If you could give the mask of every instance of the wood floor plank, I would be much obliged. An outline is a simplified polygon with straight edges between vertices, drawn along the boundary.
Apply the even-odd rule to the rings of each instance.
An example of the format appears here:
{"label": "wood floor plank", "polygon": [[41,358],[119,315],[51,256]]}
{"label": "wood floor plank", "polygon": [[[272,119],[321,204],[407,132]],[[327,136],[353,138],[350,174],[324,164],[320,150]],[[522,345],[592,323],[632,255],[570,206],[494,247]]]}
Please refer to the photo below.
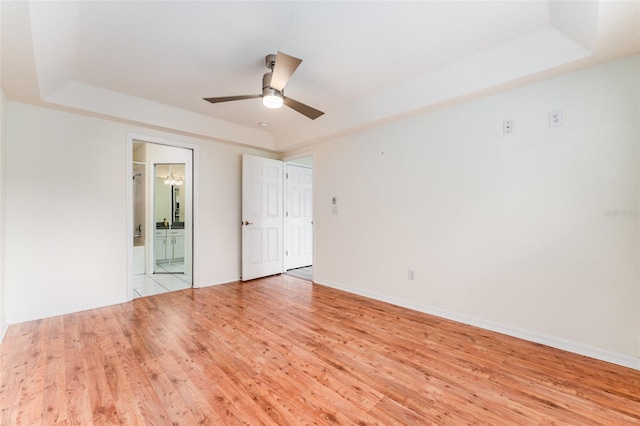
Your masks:
{"label": "wood floor plank", "polygon": [[28,374],[27,361],[25,354],[33,339],[33,330],[35,323],[21,324],[10,327],[6,334],[4,341],[7,341],[6,349],[3,344],[0,352],[0,392],[0,424],[14,424],[20,403],[20,392],[22,388],[22,384]]}
{"label": "wood floor plank", "polygon": [[170,378],[165,375],[163,367],[158,359],[149,359],[143,362],[142,367],[145,373],[149,378],[153,390],[158,397],[159,402],[163,407],[167,414],[166,421],[171,424],[179,424],[181,420],[186,423],[197,424],[196,419],[192,414],[189,406],[178,393]]}
{"label": "wood floor plank", "polygon": [[105,340],[109,339],[109,335],[96,310],[83,313],[84,320],[79,323],[79,332],[82,337],[81,344],[83,356],[84,372],[88,384],[87,388],[93,420],[94,423],[113,424],[118,423],[118,415],[114,401],[115,397],[110,385],[108,373],[105,369],[107,363],[103,349],[106,344]]}
{"label": "wood floor plank", "polygon": [[51,318],[51,324],[48,337],[47,358],[43,398],[43,403],[42,421],[46,424],[52,424],[63,423],[67,421],[66,415],[67,411],[64,398],[58,396],[64,392],[65,374],[64,349],[65,344],[64,335],[64,323],[62,317]]}
{"label": "wood floor plank", "polygon": [[201,289],[191,289],[135,300],[129,303],[11,326],[0,348],[0,425],[205,424],[256,425],[351,424],[366,425],[449,424],[546,424],[615,425],[640,424],[640,371],[630,369],[380,302],[286,276],[276,276],[244,283],[233,283]]}
{"label": "wood floor plank", "polygon": [[[155,371],[149,368],[150,365],[156,366],[158,358],[150,355],[149,352],[134,348],[131,342],[140,342],[137,329],[128,327],[132,324],[129,319],[134,317],[128,308],[132,304],[124,304],[110,309],[115,311],[113,318],[124,318],[119,322],[122,333],[112,333],[111,337],[121,364],[124,381],[127,385],[128,392],[120,398],[126,402],[134,424],[160,424],[175,423],[180,417],[174,417],[176,408],[173,404],[173,399],[167,397],[167,393],[164,388],[158,386],[159,374],[165,370],[159,368]],[[185,407],[182,413],[185,422],[191,418],[186,414],[189,410]],[[170,393],[176,393],[172,386]],[[141,329],[143,333],[149,329]],[[179,405],[183,403],[181,398]],[[165,377],[161,375],[160,380]]]}
{"label": "wood floor plank", "polygon": [[84,424],[92,424],[93,414],[90,408],[90,404],[88,389],[90,385],[87,381],[85,374],[84,358],[86,345],[82,345],[82,339],[80,335],[79,324],[81,321],[84,313],[65,315],[63,318],[64,326],[64,347],[65,379],[64,383],[65,393],[57,396],[64,398],[64,404],[67,409],[67,413],[61,413],[62,415],[66,414],[69,424],[75,425]]}
{"label": "wood floor plank", "polygon": [[29,372],[22,383],[19,397],[21,401],[28,400],[29,404],[21,404],[18,413],[18,418],[23,418],[32,423],[40,421],[44,403],[44,393],[45,375],[47,367],[47,351],[50,325],[52,321],[35,321],[38,325],[35,330],[30,348],[25,355],[27,359],[27,363],[26,367]]}

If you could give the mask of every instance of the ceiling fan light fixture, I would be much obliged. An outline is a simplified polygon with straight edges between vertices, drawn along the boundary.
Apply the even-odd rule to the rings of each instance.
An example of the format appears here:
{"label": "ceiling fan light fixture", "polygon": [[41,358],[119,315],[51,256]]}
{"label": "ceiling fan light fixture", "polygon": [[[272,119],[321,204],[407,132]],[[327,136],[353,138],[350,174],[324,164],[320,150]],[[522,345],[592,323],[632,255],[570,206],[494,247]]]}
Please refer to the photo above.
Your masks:
{"label": "ceiling fan light fixture", "polygon": [[283,103],[283,100],[282,96],[277,93],[270,93],[265,95],[264,95],[262,99],[263,101],[263,105],[269,108],[273,108],[273,109],[282,107]]}
{"label": "ceiling fan light fixture", "polygon": [[[287,83],[302,61],[301,59],[293,57],[279,51],[276,55],[272,54],[266,56],[265,61],[266,66],[272,71],[264,74],[262,80],[262,94],[218,97],[202,98],[206,101],[212,103],[217,103],[257,98],[262,97],[263,105],[266,107],[275,109],[280,108],[285,105],[284,88]],[[286,106],[307,117],[313,121],[325,113],[288,97],[286,99]]]}

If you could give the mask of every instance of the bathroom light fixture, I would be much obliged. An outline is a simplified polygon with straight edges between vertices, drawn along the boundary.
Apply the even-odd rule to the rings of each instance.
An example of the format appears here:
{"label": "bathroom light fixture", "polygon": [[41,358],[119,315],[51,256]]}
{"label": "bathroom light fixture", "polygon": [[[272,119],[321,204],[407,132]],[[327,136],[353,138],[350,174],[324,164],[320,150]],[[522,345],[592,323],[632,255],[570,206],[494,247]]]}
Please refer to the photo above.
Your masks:
{"label": "bathroom light fixture", "polygon": [[169,185],[175,186],[179,186],[184,184],[184,182],[183,178],[179,177],[174,177],[172,173],[165,179],[164,184]]}

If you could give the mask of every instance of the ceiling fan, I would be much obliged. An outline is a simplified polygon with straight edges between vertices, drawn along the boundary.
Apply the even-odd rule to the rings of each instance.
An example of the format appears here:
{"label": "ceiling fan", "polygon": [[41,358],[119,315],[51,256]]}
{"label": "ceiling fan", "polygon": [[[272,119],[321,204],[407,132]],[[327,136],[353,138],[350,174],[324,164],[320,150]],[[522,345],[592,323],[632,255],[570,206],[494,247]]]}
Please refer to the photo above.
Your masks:
{"label": "ceiling fan", "polygon": [[273,108],[280,108],[283,104],[289,107],[313,120],[323,115],[323,112],[301,103],[291,98],[284,96],[284,88],[287,83],[302,61],[302,60],[278,51],[277,54],[270,54],[265,57],[265,65],[272,71],[264,74],[262,81],[262,94],[206,98],[202,98],[211,103],[217,103],[240,100],[258,98],[262,97],[263,103],[266,107]]}

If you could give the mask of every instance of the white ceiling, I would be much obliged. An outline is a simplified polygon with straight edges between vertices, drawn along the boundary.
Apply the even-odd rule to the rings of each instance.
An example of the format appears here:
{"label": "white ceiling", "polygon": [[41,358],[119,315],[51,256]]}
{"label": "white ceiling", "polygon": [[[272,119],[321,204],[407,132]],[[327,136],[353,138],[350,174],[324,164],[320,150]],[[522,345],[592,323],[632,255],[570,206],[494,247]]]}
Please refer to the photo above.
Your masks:
{"label": "white ceiling", "polygon": [[[245,144],[280,151],[466,100],[640,51],[640,2],[583,1],[575,2],[521,1],[325,2],[121,1],[5,2],[0,3],[2,30],[2,87],[10,100],[70,109],[203,137]],[[202,98],[260,93],[265,55],[280,51],[304,60],[286,87],[286,95],[326,113],[314,122],[288,108],[269,110],[257,99],[218,104],[205,103]],[[257,125],[262,120],[271,124],[265,131]]]}

